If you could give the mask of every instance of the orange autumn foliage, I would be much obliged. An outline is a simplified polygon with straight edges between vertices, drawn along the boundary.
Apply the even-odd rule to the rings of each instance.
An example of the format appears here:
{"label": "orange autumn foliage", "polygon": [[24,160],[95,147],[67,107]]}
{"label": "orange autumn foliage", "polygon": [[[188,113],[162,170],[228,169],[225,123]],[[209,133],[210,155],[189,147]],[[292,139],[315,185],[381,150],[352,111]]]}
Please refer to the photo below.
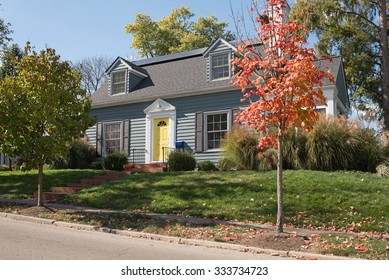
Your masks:
{"label": "orange autumn foliage", "polygon": [[314,62],[318,59],[313,49],[307,47],[307,30],[295,21],[284,22],[282,11],[286,4],[284,0],[269,0],[266,4],[265,15],[257,15],[256,20],[258,27],[256,40],[239,41],[237,45],[237,53],[232,62],[236,74],[232,77],[231,83],[241,88],[243,95],[242,101],[250,101],[249,106],[237,114],[236,121],[241,122],[264,135],[259,141],[259,149],[268,146],[277,146],[277,130],[271,130],[275,127],[283,132],[291,125],[302,128],[309,131],[318,118],[318,114],[314,112],[316,104],[327,104],[321,89],[325,78],[333,83],[333,76],[327,71],[317,68]]}

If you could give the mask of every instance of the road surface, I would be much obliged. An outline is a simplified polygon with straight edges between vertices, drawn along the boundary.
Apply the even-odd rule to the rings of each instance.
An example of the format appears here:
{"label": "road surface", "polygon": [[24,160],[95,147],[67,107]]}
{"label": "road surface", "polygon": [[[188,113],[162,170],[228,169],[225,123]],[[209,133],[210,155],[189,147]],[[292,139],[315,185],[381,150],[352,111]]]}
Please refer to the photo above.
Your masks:
{"label": "road surface", "polygon": [[23,221],[18,221],[5,218],[0,218],[0,260],[58,260],[136,260],[187,260],[192,259],[197,260],[220,259],[244,259],[251,260],[260,259],[264,260],[285,259],[281,257],[261,254],[253,254],[221,249],[203,247],[164,242],[138,238],[134,238],[99,232],[87,231]]}

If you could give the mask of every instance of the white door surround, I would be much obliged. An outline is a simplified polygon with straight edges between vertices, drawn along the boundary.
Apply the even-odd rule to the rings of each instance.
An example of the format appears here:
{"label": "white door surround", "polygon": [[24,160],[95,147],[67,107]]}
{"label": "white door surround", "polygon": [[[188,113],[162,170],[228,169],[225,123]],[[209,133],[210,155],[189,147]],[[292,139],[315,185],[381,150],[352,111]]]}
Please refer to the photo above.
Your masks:
{"label": "white door surround", "polygon": [[169,118],[169,138],[168,143],[171,148],[175,147],[176,137],[176,107],[167,102],[162,99],[158,98],[158,99],[145,109],[143,110],[146,115],[146,144],[145,163],[149,163],[153,162],[152,160],[153,150],[152,152],[153,146],[153,124],[155,118]]}

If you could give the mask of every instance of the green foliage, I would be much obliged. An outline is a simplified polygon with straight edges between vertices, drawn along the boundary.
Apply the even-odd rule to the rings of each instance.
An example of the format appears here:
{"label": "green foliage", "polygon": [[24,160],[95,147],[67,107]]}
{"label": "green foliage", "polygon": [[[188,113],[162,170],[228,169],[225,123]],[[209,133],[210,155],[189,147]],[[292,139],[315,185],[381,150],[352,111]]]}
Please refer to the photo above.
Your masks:
{"label": "green foliage", "polygon": [[[346,77],[347,88],[352,92],[351,97],[356,103],[359,109],[368,111],[372,110],[371,101],[382,107],[382,79],[388,79],[388,72],[381,76],[383,64],[381,60],[380,31],[381,28],[378,21],[379,7],[379,1],[337,0],[316,1],[304,0],[297,0],[293,8],[292,18],[302,22],[308,28],[318,37],[316,48],[322,53],[334,55],[342,55]],[[379,118],[381,114],[373,114],[371,116]]]}
{"label": "green foliage", "polygon": [[16,69],[16,61],[21,59],[22,58],[24,54],[23,52],[17,44],[13,44],[9,47],[5,47],[2,51],[1,59],[0,74],[0,79],[3,79],[8,76],[13,76],[17,74]]}
{"label": "green foliage", "polygon": [[23,158],[28,158],[32,164],[38,167],[38,192],[42,195],[38,196],[38,205],[43,206],[42,186],[43,170],[43,165],[52,161],[66,153],[67,145],[75,138],[79,137],[81,133],[94,123],[89,116],[91,102],[85,91],[80,88],[81,80],[81,75],[71,67],[71,63],[60,60],[54,49],[47,48],[38,52],[31,50],[29,43],[26,44],[24,57],[15,60],[15,75],[7,77],[0,81],[0,132],[1,138],[0,151],[11,157],[19,156]]}
{"label": "green foliage", "polygon": [[190,171],[195,169],[196,165],[196,161],[192,153],[191,153],[187,151],[176,150],[169,153],[167,162],[168,164],[169,171]]}
{"label": "green foliage", "polygon": [[101,161],[95,161],[91,163],[90,166],[91,169],[100,170],[104,169],[103,168],[103,162]]}
{"label": "green foliage", "polygon": [[259,134],[246,127],[237,125],[233,127],[231,131],[227,133],[221,144],[222,150],[222,159],[219,163],[219,170],[238,170],[242,169],[247,170],[269,170],[275,168],[276,164],[277,154],[276,150],[270,148],[262,150],[258,149],[258,144]]}
{"label": "green foliage", "polygon": [[221,171],[227,171],[236,170],[236,163],[230,158],[226,157],[222,157],[218,162],[217,165],[217,169]]}
{"label": "green foliage", "polygon": [[357,170],[374,172],[379,160],[379,148],[377,140],[373,131],[361,127],[358,123],[352,122],[342,117],[322,117],[316,124],[308,137],[307,146],[307,165],[309,169],[326,170]]}
{"label": "green foliage", "polygon": [[304,130],[292,127],[290,127],[285,131],[283,139],[283,169],[300,169],[305,168],[307,157],[306,144],[308,139],[308,135]]}
{"label": "green foliage", "polygon": [[3,171],[9,171],[9,167],[5,165],[0,165],[0,172]]}
{"label": "green foliage", "polygon": [[198,170],[201,171],[216,171],[218,170],[214,163],[208,160],[207,161],[199,162],[198,165]]}
{"label": "green foliage", "polygon": [[51,161],[66,153],[67,144],[77,137],[92,124],[89,114],[91,103],[84,90],[80,89],[80,74],[73,70],[69,62],[60,60],[60,56],[56,54],[54,49],[47,48],[38,53],[30,50],[30,46],[26,45],[27,54],[21,59],[15,61],[16,76],[8,76],[0,82],[0,134],[2,138],[0,149],[11,157],[19,156],[30,159],[35,164],[43,164]]}
{"label": "green foliage", "polygon": [[170,15],[158,21],[154,21],[149,15],[143,14],[137,14],[134,23],[125,25],[125,31],[133,36],[131,47],[137,50],[141,56],[150,57],[165,55],[209,46],[213,40],[222,37],[229,41],[234,40],[235,36],[229,31],[225,30],[227,26],[227,22],[218,22],[216,17],[199,17],[197,22],[191,20],[194,16],[189,8],[181,7],[172,11]]}
{"label": "green foliage", "polygon": [[56,169],[85,169],[89,168],[96,155],[96,151],[94,147],[88,143],[87,138],[80,138],[73,140],[68,149],[67,154],[63,157],[61,157],[53,162],[52,167]]}
{"label": "green foliage", "polygon": [[73,141],[70,147],[68,155],[68,160],[69,168],[72,169],[84,169],[89,168],[90,165],[95,158],[96,154],[96,150],[93,146],[89,144],[86,138],[80,138]]}
{"label": "green foliage", "polygon": [[2,46],[6,45],[6,43],[12,40],[9,36],[9,35],[14,32],[10,29],[10,23],[8,23],[4,22],[4,19],[0,18],[0,46]]}
{"label": "green foliage", "polygon": [[124,170],[124,166],[128,163],[128,156],[126,153],[116,152],[114,153],[112,153],[105,156],[103,160],[103,165],[105,169],[110,170],[116,170],[120,171]]}

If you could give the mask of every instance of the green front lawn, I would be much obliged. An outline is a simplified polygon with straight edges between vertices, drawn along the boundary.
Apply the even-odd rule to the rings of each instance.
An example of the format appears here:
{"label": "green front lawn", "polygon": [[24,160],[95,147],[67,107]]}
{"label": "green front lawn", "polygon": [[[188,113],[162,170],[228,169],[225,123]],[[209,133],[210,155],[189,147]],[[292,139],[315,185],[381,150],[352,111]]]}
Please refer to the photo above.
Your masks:
{"label": "green front lawn", "polygon": [[[268,222],[275,223],[277,206],[276,183],[276,171],[264,172],[240,171],[238,172],[186,172],[143,174],[137,174],[98,186],[67,196],[64,202],[80,205],[86,205],[101,208],[135,210],[223,219],[264,223]],[[375,174],[355,172],[326,172],[299,170],[287,170],[284,174],[284,203],[285,223],[293,226],[338,229],[353,231],[370,231],[389,232],[389,179],[378,178]]]}
{"label": "green front lawn", "polygon": [[[26,172],[20,171],[4,172],[0,172],[0,196],[8,198],[28,198],[32,196],[35,191],[37,191],[38,171],[36,170]],[[48,191],[51,187],[64,185],[67,183],[78,182],[82,179],[91,178],[97,175],[105,173],[104,171],[98,170],[44,170],[44,177],[43,181],[44,191]]]}

